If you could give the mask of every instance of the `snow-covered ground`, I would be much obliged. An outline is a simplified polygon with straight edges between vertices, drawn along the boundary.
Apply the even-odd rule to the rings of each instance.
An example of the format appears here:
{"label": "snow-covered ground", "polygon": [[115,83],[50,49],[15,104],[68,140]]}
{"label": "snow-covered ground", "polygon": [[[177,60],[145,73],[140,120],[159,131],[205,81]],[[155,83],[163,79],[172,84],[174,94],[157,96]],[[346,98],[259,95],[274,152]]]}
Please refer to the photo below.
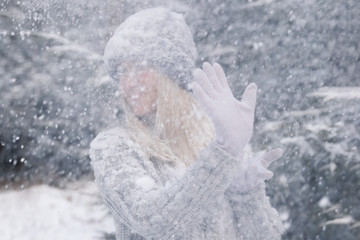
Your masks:
{"label": "snow-covered ground", "polygon": [[45,239],[60,240],[77,240],[82,239],[87,240],[96,239],[100,239],[102,232],[114,232],[114,226],[111,217],[102,202],[96,186],[93,182],[79,184],[64,190],[44,185],[36,186],[19,191],[10,191],[0,192],[0,235],[1,240],[41,240]]}

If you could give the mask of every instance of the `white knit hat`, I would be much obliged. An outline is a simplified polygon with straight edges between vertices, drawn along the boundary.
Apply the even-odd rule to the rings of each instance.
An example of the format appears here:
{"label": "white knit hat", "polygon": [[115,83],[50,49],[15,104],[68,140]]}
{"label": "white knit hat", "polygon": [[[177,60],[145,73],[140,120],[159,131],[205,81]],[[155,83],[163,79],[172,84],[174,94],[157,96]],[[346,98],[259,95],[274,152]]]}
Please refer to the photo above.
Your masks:
{"label": "white knit hat", "polygon": [[154,67],[167,76],[184,89],[188,91],[188,85],[192,80],[192,71],[194,67],[194,61],[196,57],[196,48],[189,28],[185,22],[183,15],[176,13],[164,8],[153,8],[141,11],[127,18],[116,30],[114,34],[105,47],[104,60],[107,72],[115,80],[119,79],[121,74],[117,70],[122,63],[129,62],[148,65]]}

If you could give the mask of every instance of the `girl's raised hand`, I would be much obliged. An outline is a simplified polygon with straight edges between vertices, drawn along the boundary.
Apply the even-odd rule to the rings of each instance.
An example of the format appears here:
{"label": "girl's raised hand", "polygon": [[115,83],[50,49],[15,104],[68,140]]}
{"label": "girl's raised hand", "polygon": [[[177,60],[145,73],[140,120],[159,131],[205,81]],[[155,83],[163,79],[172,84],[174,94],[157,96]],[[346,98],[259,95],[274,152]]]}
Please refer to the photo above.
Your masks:
{"label": "girl's raised hand", "polygon": [[222,148],[237,158],[241,154],[246,144],[250,141],[253,131],[254,113],[256,102],[256,97],[257,87],[253,82],[246,88],[241,101],[238,101],[233,95],[228,85],[227,79],[221,66],[216,63],[213,66],[206,62],[203,65],[202,69],[196,69],[194,75],[196,82],[193,83],[193,91],[195,96],[214,123],[216,134],[216,141]]}

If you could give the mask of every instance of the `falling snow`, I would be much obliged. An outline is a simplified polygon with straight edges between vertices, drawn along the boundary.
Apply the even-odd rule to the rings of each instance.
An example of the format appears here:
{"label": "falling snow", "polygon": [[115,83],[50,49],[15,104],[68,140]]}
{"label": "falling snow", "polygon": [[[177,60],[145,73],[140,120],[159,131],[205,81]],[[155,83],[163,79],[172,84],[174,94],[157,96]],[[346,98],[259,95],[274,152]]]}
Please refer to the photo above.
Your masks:
{"label": "falling snow", "polygon": [[[224,68],[235,96],[241,98],[245,85],[254,81],[259,87],[255,129],[251,144],[253,151],[258,152],[281,146],[284,156],[270,167],[275,176],[267,182],[267,192],[273,205],[279,212],[286,230],[283,239],[298,239],[357,240],[360,235],[360,166],[360,49],[359,42],[360,2],[356,0],[339,1],[333,0],[306,1],[294,0],[277,1],[273,0],[174,0],[170,1],[110,0],[99,1],[91,0],[17,1],[5,0],[0,3],[0,211],[4,217],[0,221],[0,234],[3,239],[49,239],[50,234],[61,239],[71,239],[63,233],[70,232],[79,239],[91,239],[113,233],[113,227],[100,206],[93,207],[91,202],[98,197],[96,188],[91,187],[90,196],[84,189],[70,190],[71,186],[94,180],[89,158],[89,144],[100,131],[120,124],[123,116],[117,86],[105,72],[102,58],[106,42],[123,20],[139,10],[161,5],[182,13],[190,27],[197,47],[197,67],[204,61],[219,62]],[[139,188],[152,189],[152,179],[138,179]],[[181,173],[185,170],[180,166]]]}

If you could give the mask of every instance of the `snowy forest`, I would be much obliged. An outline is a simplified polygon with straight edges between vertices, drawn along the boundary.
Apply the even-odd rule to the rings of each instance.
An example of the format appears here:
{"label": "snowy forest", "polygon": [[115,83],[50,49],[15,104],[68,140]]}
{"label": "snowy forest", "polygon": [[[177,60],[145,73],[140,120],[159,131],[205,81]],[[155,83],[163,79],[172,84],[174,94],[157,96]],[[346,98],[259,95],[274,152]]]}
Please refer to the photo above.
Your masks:
{"label": "snowy forest", "polygon": [[219,63],[223,66],[235,97],[240,98],[245,87],[254,81],[259,89],[255,117],[255,128],[251,143],[252,151],[259,153],[280,146],[285,154],[269,167],[275,176],[266,183],[266,191],[273,207],[277,209],[286,230],[282,239],[289,240],[297,239],[360,240],[360,4],[358,0],[161,0],[76,0],[0,0],[0,215],[0,238],[5,240],[16,239],[115,239],[112,219],[97,190],[89,157],[89,143],[103,130],[118,124],[123,113],[119,102],[115,101],[117,92],[113,82],[104,69],[102,57],[106,43],[120,23],[137,11],[156,6],[163,6],[183,14],[193,34],[198,52],[197,66],[206,61]]}

